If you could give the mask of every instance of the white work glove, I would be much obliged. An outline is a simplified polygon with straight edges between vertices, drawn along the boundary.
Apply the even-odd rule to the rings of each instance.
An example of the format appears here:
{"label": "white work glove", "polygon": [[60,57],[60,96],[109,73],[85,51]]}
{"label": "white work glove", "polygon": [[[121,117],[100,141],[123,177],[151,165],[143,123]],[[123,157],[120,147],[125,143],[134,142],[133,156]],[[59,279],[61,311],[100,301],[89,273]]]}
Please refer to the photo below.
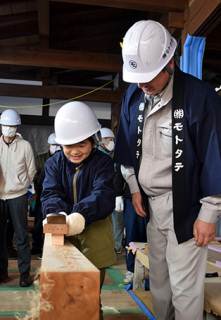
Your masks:
{"label": "white work glove", "polygon": [[[43,224],[43,228],[46,223],[47,225],[47,217],[51,215],[52,214],[48,214],[45,219],[44,219],[42,223]],[[67,217],[68,217],[66,213],[64,212],[60,212],[58,213],[66,216],[66,224],[67,222]]]}
{"label": "white work glove", "polygon": [[120,212],[122,212],[124,209],[124,204],[123,197],[121,196],[119,196],[115,198],[115,211]]}
{"label": "white work glove", "polygon": [[68,232],[68,236],[76,235],[81,233],[84,230],[85,226],[85,218],[79,213],[75,212],[67,216]]}

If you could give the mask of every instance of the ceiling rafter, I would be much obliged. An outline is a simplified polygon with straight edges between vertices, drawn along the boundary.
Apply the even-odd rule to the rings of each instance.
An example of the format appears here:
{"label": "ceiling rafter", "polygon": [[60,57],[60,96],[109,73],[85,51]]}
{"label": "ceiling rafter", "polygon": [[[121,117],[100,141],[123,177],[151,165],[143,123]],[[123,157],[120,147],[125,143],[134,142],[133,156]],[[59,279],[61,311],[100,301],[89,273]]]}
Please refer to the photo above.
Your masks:
{"label": "ceiling rafter", "polygon": [[2,48],[0,51],[0,64],[22,65],[27,66],[33,66],[55,68],[68,68],[78,70],[95,70],[104,71],[117,72],[121,71],[122,63],[121,56],[112,54],[96,53],[72,51],[63,50],[43,49],[37,49],[35,50],[31,49],[19,48],[13,51],[9,48]]}
{"label": "ceiling rafter", "polygon": [[185,9],[186,5],[186,0],[138,0],[134,1],[130,0],[50,0],[48,1],[77,4],[92,5],[110,7],[119,8],[140,10],[147,11],[159,11],[161,12],[171,10],[178,10],[182,11]]}
{"label": "ceiling rafter", "polygon": [[[203,35],[207,37],[204,58],[204,79],[214,85],[219,82],[221,66],[221,49],[218,37],[220,33],[221,0],[166,0],[32,0],[0,0],[0,77],[7,79],[41,81],[44,86],[36,88],[4,85],[0,85],[0,99],[4,94],[11,95],[40,97],[44,100],[57,99],[76,96],[82,89],[82,93],[101,87],[105,82],[115,78],[116,74],[120,75],[117,83],[118,91],[114,92],[116,85],[112,83],[98,92],[87,96],[88,101],[108,101],[113,105],[120,107],[121,95],[128,85],[122,79],[122,57],[120,43],[129,27],[137,21],[150,19],[158,21],[168,28],[171,34],[175,37],[182,48],[180,38],[185,41],[187,31],[192,32],[196,35]],[[44,109],[42,117],[50,118]]]}

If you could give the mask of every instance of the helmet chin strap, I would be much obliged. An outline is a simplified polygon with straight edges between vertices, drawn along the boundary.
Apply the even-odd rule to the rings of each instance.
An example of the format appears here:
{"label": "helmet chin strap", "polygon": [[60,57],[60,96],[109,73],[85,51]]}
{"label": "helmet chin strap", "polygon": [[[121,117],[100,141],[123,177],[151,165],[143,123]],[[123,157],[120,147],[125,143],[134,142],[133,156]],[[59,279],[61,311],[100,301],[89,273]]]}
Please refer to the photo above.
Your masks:
{"label": "helmet chin strap", "polygon": [[153,95],[153,97],[159,96],[162,97],[165,91],[165,90],[167,87],[170,81],[173,74],[173,68],[172,70],[170,66],[169,63],[165,66],[164,71],[167,71],[168,75],[169,73],[169,78],[167,82],[160,93]]}
{"label": "helmet chin strap", "polygon": [[[168,63],[165,68],[165,69],[168,73],[170,77],[171,77],[173,73],[173,69],[170,67],[169,63]],[[170,80],[170,79],[169,78],[169,80]]]}
{"label": "helmet chin strap", "polygon": [[[154,106],[158,103],[159,103],[164,94],[169,83],[173,74],[173,70],[171,68],[169,64],[168,63],[164,69],[164,71],[167,71],[169,75],[169,78],[167,82],[163,88],[161,92],[151,96],[145,98],[149,100],[151,107],[152,110]],[[157,101],[154,99],[158,98],[158,100]]]}
{"label": "helmet chin strap", "polygon": [[98,132],[93,135],[93,139],[94,139],[96,145],[99,145],[102,141],[100,129]]}

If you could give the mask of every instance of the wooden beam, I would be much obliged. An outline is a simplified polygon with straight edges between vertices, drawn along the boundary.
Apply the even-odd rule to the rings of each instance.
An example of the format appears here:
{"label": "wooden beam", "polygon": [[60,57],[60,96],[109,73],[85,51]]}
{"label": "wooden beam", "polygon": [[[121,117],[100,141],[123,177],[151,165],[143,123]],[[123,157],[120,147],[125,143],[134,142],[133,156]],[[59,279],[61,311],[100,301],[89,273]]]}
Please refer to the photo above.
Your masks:
{"label": "wooden beam", "polygon": [[195,0],[189,8],[185,12],[185,22],[184,29],[182,32],[182,49],[188,33],[192,36],[206,36],[221,20],[221,0],[214,0],[210,1],[206,0]]}
{"label": "wooden beam", "polygon": [[48,303],[49,309],[40,306],[40,311],[39,320],[63,319],[68,320],[83,320],[87,319],[94,320],[99,320],[100,276],[100,272],[77,248],[66,239],[64,247],[51,245],[51,235],[46,233],[45,237],[42,261],[40,272],[40,288],[44,306]]}
{"label": "wooden beam", "polygon": [[[121,102],[122,98],[122,94],[118,91],[113,91],[101,89],[94,92],[92,92],[92,89],[83,89],[71,87],[59,86],[34,86],[28,85],[6,84],[0,84],[0,96],[28,97],[33,98],[43,98],[63,100],[74,99],[81,101],[93,101],[98,102],[117,103]],[[1,102],[1,106],[5,103]]]}
{"label": "wooden beam", "polygon": [[16,50],[12,50],[12,48],[1,48],[0,53],[0,64],[19,65],[27,66],[57,68],[67,68],[79,70],[89,70],[117,72],[120,72],[122,68],[122,59],[120,55],[97,53],[82,52],[62,50],[42,49],[34,49],[16,48]]}
{"label": "wooden beam", "polygon": [[159,12],[171,10],[181,10],[181,11],[185,9],[186,1],[187,0],[166,0],[168,1],[162,0],[137,0],[133,1],[129,0],[48,0],[53,2],[58,1],[56,2],[71,3],[89,5],[103,6],[108,7],[120,8],[138,10],[138,9],[142,11],[157,11]]}
{"label": "wooden beam", "polygon": [[[21,121],[22,125],[34,125],[39,126],[37,125],[44,126],[54,126],[54,117],[48,116],[41,116],[25,115],[21,115]],[[98,119],[98,120],[102,127],[110,127],[111,125],[111,120],[105,119]],[[17,108],[18,112],[20,111]]]}
{"label": "wooden beam", "polygon": [[183,29],[184,27],[184,12],[169,12],[169,26],[167,27],[172,28],[178,28]]}
{"label": "wooden beam", "polygon": [[38,25],[40,40],[40,44],[42,48],[48,48],[49,44],[49,2],[47,1],[42,0],[38,0]]}

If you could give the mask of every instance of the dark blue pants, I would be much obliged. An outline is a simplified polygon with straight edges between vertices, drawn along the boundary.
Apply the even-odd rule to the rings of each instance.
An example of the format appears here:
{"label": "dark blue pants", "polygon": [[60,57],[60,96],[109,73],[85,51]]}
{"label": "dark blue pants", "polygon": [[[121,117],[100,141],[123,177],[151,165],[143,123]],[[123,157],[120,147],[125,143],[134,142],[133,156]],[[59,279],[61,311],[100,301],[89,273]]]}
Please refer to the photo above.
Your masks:
{"label": "dark blue pants", "polygon": [[[127,198],[125,199],[124,216],[124,223],[126,231],[126,236],[125,243],[128,247],[130,242],[147,242],[146,229],[147,223],[147,219],[137,215],[132,204],[132,203],[131,199]],[[133,272],[134,272],[134,261],[135,257],[133,253],[131,251],[128,253],[126,253],[126,260],[127,270]]]}
{"label": "dark blue pants", "polygon": [[34,226],[31,232],[32,234],[33,243],[32,244],[32,248],[39,250],[39,251],[42,250],[43,242],[43,223],[42,225],[43,218],[41,208],[40,195],[37,195],[35,209],[35,217]]}
{"label": "dark blue pants", "polygon": [[27,194],[13,199],[5,200],[0,200],[0,210],[1,208],[0,217],[0,269],[8,269],[7,243],[6,239],[7,221],[7,216],[8,212],[10,213],[14,228],[15,234],[15,239],[17,248],[18,256],[18,268],[20,273],[30,271],[31,256],[31,252],[28,233],[28,219],[27,221],[28,203]]}

